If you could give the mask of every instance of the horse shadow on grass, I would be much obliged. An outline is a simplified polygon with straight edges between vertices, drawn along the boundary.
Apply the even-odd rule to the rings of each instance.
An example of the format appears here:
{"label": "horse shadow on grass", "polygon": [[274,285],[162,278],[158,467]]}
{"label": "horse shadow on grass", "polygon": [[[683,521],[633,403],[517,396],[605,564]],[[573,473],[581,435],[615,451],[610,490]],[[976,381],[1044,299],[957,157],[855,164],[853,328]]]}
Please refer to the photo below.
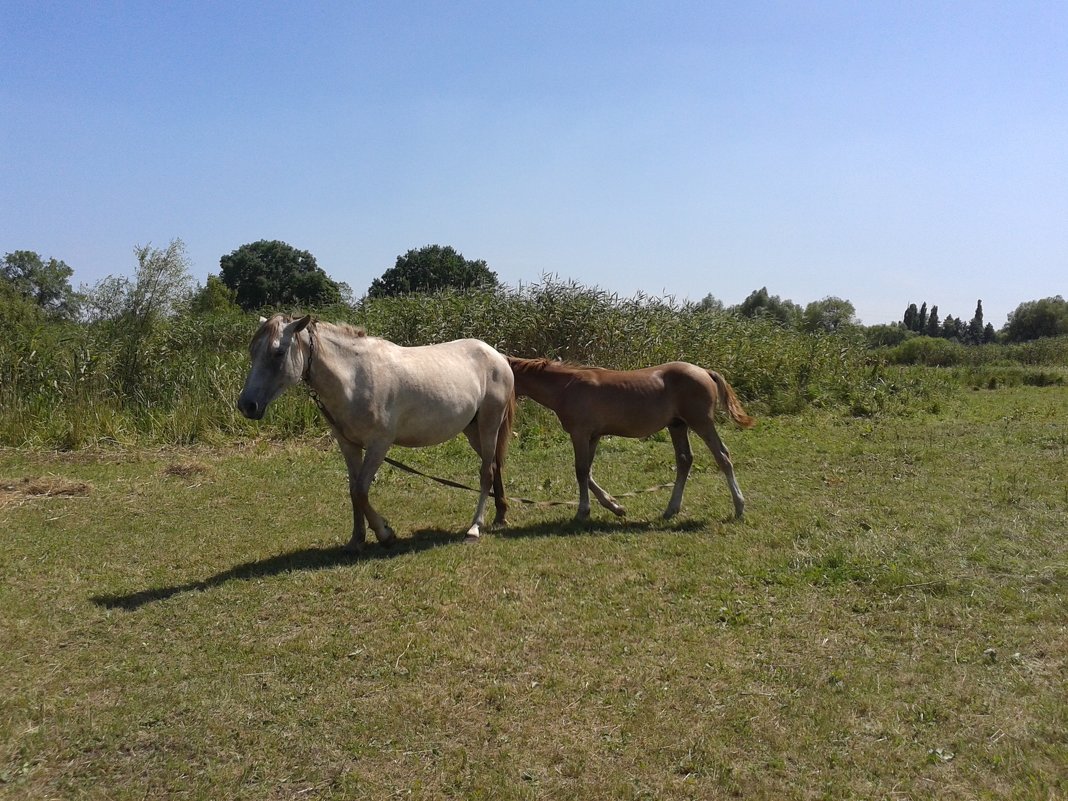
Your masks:
{"label": "horse shadow on grass", "polygon": [[[342,546],[308,547],[240,564],[203,579],[169,586],[155,587],[123,594],[103,594],[90,597],[92,603],[104,608],[134,611],[148,604],[166,600],[182,594],[206,591],[234,581],[246,581],[300,571],[322,570],[344,565],[413,555],[432,548],[449,545],[459,547],[477,548],[478,544],[464,544],[464,534],[438,529],[421,529],[398,539],[387,549],[376,543],[370,543],[358,554]],[[507,539],[581,536],[604,536],[614,534],[638,534],[665,529],[664,521],[617,521],[599,522],[570,520],[562,523],[549,522],[493,530],[488,536]],[[671,532],[695,532],[705,529],[707,524],[697,519],[670,523]]]}

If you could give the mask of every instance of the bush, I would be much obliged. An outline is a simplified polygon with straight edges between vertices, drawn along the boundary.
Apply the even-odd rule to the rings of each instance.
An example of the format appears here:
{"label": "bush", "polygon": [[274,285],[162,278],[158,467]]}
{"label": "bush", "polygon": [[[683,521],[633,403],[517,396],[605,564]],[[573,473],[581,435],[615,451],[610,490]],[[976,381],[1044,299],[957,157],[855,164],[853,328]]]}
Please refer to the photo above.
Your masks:
{"label": "bush", "polygon": [[[641,296],[625,299],[596,288],[549,280],[516,290],[458,292],[366,299],[355,307],[338,306],[318,312],[322,319],[364,325],[370,333],[408,346],[468,337],[481,338],[506,353],[519,356],[541,356],[626,370],[673,360],[686,360],[724,373],[754,414],[793,413],[810,406],[839,408],[866,415],[905,407],[928,393],[918,374],[882,367],[851,335],[803,333],[765,318],[746,319],[712,308]],[[326,433],[317,410],[300,392],[289,392],[277,401],[264,423],[249,423],[236,412],[234,404],[248,368],[247,346],[258,325],[258,314],[194,314],[187,312],[154,321],[139,334],[135,377],[123,357],[121,321],[101,321],[90,324],[58,324],[31,317],[17,334],[0,342],[0,443],[72,448],[103,441],[185,443],[242,436],[287,436]]]}

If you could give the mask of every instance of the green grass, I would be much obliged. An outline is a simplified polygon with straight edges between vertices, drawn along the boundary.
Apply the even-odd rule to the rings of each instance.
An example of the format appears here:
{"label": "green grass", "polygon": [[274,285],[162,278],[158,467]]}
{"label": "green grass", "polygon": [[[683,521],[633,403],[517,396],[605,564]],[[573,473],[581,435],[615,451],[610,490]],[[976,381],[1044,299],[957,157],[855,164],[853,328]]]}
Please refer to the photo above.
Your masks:
{"label": "green grass", "polygon": [[[460,544],[475,498],[384,467],[371,495],[403,540],[391,553],[372,545],[359,560],[342,553],[351,523],[342,458],[326,440],[158,450],[0,451],[0,798],[412,798],[416,799],[665,798],[1056,798],[1068,795],[1068,700],[1064,691],[1068,657],[1068,394],[1061,388],[1021,387],[961,392],[911,416],[848,417],[822,410],[764,419],[751,432],[722,427],[748,501],[746,523],[732,523],[729,494],[707,453],[699,451],[680,518],[662,523],[668,490],[628,498],[626,521],[596,507],[590,525],[573,524],[570,507],[512,506],[512,526],[471,547]],[[574,501],[570,448],[554,430],[522,428],[533,416],[523,408],[506,478],[510,494]],[[673,461],[668,441],[605,441],[594,468],[599,482],[617,494],[670,480]],[[395,455],[430,472],[472,482],[475,458],[459,443]]]}

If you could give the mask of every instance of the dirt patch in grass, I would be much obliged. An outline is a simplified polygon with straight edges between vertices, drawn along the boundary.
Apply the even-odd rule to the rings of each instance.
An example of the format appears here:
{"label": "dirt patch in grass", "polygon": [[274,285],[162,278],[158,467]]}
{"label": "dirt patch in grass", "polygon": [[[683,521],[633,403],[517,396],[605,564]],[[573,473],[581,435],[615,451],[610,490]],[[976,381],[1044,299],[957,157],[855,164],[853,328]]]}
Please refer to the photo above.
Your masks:
{"label": "dirt patch in grass", "polygon": [[88,495],[92,488],[88,482],[71,480],[55,476],[45,476],[43,477],[24,477],[18,480],[0,480],[0,508],[30,499],[45,497],[76,497]]}
{"label": "dirt patch in grass", "polygon": [[190,478],[206,474],[210,471],[207,465],[197,462],[184,462],[182,463],[173,463],[166,466],[163,471],[165,475],[180,478]]}

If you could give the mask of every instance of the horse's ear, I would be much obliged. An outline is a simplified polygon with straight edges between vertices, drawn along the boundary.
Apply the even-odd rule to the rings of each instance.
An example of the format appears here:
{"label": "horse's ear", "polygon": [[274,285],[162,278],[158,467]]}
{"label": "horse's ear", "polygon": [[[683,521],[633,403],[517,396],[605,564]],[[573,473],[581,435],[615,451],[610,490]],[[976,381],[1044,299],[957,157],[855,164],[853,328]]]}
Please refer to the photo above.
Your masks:
{"label": "horse's ear", "polygon": [[293,329],[292,327],[293,333],[298,333],[308,326],[312,320],[312,316],[308,314],[292,323]]}
{"label": "horse's ear", "polygon": [[267,318],[260,316],[259,319],[259,323],[262,324],[266,322],[267,322]]}

